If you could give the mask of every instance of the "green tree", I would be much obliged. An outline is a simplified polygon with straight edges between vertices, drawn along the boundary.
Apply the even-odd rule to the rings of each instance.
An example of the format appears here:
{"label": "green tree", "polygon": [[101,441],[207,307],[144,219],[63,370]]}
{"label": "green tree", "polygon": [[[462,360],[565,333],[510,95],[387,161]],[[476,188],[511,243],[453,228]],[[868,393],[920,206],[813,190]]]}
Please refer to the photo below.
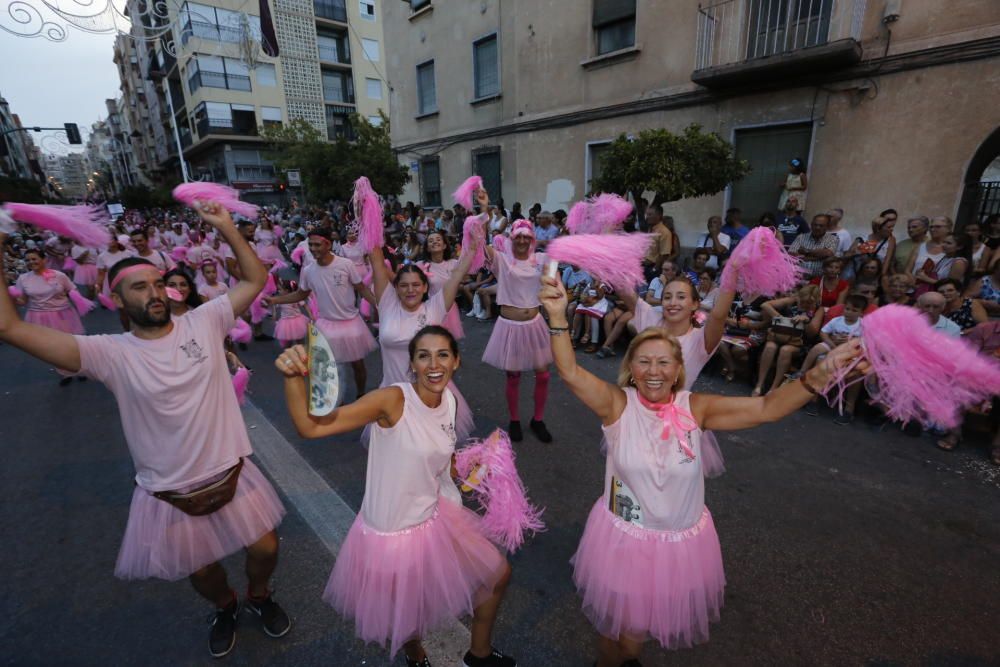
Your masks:
{"label": "green tree", "polygon": [[[45,203],[46,199],[43,196],[43,191],[39,182],[33,180],[7,176],[0,176],[0,202],[41,203]],[[61,200],[51,199],[57,203],[61,203]]]}
{"label": "green tree", "polygon": [[382,195],[399,195],[409,180],[408,169],[399,163],[391,147],[388,119],[382,114],[382,125],[376,126],[354,113],[349,120],[356,136],[349,142],[344,136],[331,143],[315,128],[304,119],[295,119],[287,124],[260,128],[260,134],[268,143],[267,154],[279,170],[298,169],[301,173],[306,192],[310,199],[325,201],[331,199],[349,199],[354,181],[361,175],[367,176],[378,193]]}
{"label": "green tree", "polygon": [[716,194],[729,184],[742,178],[750,171],[748,163],[735,157],[733,146],[715,133],[704,132],[699,124],[691,124],[680,134],[674,134],[665,129],[644,130],[632,139],[623,134],[614,141],[600,159],[601,173],[592,185],[595,191],[617,193],[622,195],[631,194],[636,202],[646,192],[653,192],[653,204]]}

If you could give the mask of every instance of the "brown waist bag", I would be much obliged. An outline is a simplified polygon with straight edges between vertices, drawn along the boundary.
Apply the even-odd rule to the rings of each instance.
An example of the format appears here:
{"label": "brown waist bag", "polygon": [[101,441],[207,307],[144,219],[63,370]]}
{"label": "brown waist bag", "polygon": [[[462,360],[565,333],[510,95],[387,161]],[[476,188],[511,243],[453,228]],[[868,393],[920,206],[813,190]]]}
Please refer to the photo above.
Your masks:
{"label": "brown waist bag", "polygon": [[223,507],[231,501],[235,495],[240,474],[243,464],[242,457],[237,464],[228,470],[222,478],[207,485],[189,492],[181,493],[170,491],[153,492],[153,496],[170,504],[189,515],[196,516],[208,515],[215,512]]}

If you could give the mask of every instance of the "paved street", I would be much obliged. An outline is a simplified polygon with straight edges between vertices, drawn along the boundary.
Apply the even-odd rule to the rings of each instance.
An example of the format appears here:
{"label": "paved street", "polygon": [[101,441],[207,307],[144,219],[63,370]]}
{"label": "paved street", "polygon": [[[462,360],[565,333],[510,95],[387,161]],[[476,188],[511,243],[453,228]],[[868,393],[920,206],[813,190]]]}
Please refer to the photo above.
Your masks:
{"label": "paved street", "polygon": [[[728,473],[708,483],[708,500],[721,539],[728,583],[725,608],[709,644],[668,654],[647,644],[645,665],[1000,665],[1000,477],[981,447],[965,444],[953,455],[936,450],[929,439],[877,431],[863,423],[837,428],[826,413],[818,419],[799,414],[777,425],[720,437]],[[7,346],[0,346],[0,438],[6,458],[0,476],[4,548],[0,561],[8,581],[0,604],[3,662],[14,665],[208,665],[206,607],[185,582],[120,582],[112,574],[132,490],[132,471],[111,394],[94,381],[59,388],[50,369]],[[581,613],[568,562],[604,478],[598,423],[555,379],[547,419],[557,442],[544,446],[529,436],[517,447],[519,467],[533,499],[546,508],[547,529],[511,559],[515,575],[498,621],[495,643],[528,666],[580,666],[592,664],[594,633]],[[282,527],[282,559],[276,578],[277,596],[293,616],[293,632],[283,640],[271,640],[247,617],[228,664],[353,666],[393,664],[382,649],[355,641],[352,629],[319,599],[334,557],[329,543],[344,516],[317,524],[315,494],[277,482],[290,511]],[[281,478],[304,479],[313,469],[354,512],[361,505],[366,454],[353,436],[320,441],[299,441],[286,415],[278,376],[270,369],[278,345],[257,343],[242,357],[257,371],[251,383],[251,437],[271,452],[291,452]],[[485,432],[505,421],[501,373],[478,363],[490,326],[465,320],[469,335],[462,346],[468,360],[457,379]],[[116,331],[117,318],[103,311],[87,317],[90,331]],[[606,378],[612,377],[619,359],[583,361]],[[245,588],[239,555],[226,563],[238,591]],[[702,391],[745,391],[712,379],[697,386]],[[431,653],[435,665],[455,666],[459,657]],[[524,377],[522,411],[528,416],[531,375]],[[378,381],[378,360],[370,358],[370,385]]]}

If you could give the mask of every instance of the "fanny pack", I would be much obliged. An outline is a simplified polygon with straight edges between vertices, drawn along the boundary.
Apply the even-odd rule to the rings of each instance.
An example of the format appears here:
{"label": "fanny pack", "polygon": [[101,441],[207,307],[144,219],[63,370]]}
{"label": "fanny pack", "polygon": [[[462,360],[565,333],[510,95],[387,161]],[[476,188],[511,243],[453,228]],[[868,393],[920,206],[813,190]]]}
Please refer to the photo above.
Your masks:
{"label": "fanny pack", "polygon": [[170,504],[189,515],[196,516],[208,515],[217,511],[229,503],[235,495],[240,473],[244,462],[242,457],[237,464],[228,470],[222,478],[189,492],[181,493],[174,491],[167,491],[153,492],[153,496]]}

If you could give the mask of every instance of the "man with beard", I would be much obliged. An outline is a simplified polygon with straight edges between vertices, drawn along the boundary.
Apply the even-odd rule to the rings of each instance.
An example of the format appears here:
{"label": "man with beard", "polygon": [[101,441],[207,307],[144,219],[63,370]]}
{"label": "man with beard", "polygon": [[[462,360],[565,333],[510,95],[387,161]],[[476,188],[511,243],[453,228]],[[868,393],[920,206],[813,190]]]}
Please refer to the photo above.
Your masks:
{"label": "man with beard", "polygon": [[290,618],[271,597],[268,583],[277,563],[278,539],[274,530],[285,512],[272,487],[249,459],[251,447],[231,383],[222,343],[238,314],[247,308],[265,284],[266,270],[235,227],[228,212],[216,203],[201,203],[199,215],[225,238],[236,254],[243,278],[231,291],[184,316],[172,320],[163,277],[150,261],[133,256],[119,261],[107,272],[114,302],[130,319],[131,332],[116,335],[76,336],[21,321],[3,281],[0,277],[0,339],[58,368],[81,373],[104,382],[116,397],[126,440],[137,472],[127,526],[114,572],[122,579],[160,578],[173,581],[188,577],[194,589],[217,607],[210,634],[210,653],[218,658],[232,651],[240,603],[219,560],[244,548],[249,585],[244,607],[261,617],[265,633],[278,638],[290,630]]}

